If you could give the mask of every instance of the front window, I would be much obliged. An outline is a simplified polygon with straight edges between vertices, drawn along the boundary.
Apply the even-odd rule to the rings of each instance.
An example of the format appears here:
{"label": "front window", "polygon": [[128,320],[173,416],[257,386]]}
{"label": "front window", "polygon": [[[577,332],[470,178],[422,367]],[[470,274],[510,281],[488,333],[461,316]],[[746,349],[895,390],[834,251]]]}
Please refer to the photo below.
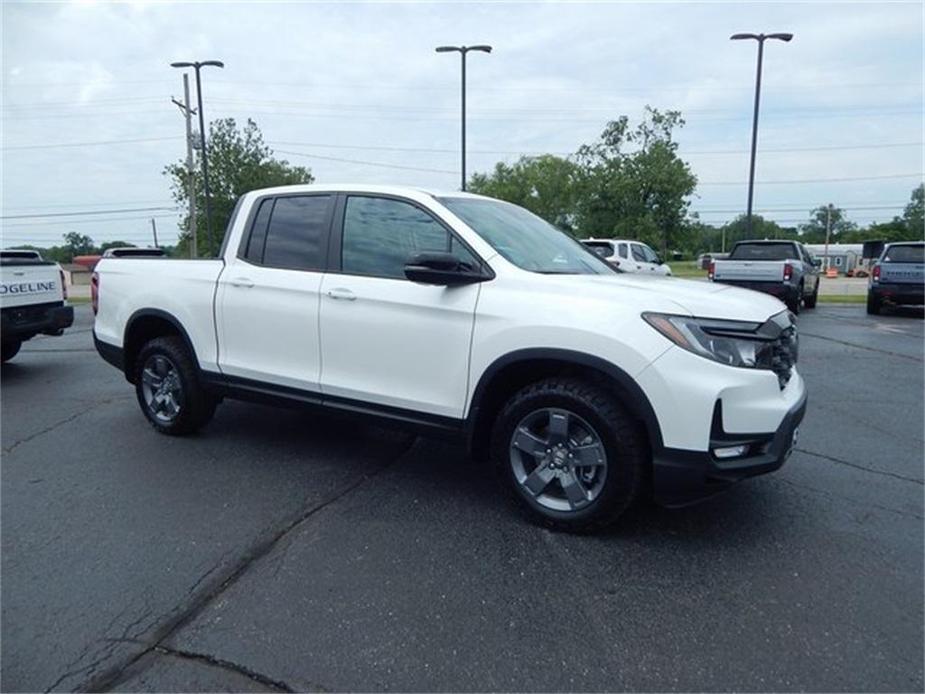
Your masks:
{"label": "front window", "polygon": [[530,212],[513,204],[488,199],[447,197],[438,200],[469,226],[505,259],[522,269],[543,274],[614,274],[613,270],[591,250],[571,237]]}

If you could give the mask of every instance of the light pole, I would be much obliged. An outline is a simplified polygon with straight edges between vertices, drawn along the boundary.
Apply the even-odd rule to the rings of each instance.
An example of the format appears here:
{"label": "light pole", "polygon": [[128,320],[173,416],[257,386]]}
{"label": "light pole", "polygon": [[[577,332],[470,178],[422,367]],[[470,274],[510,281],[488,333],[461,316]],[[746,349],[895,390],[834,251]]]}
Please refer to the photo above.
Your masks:
{"label": "light pole", "polygon": [[758,53],[752,134],[747,209],[747,232],[751,237],[755,165],[757,140],[757,132],[762,71],[763,49],[765,39],[775,39],[788,42],[793,38],[793,33],[752,34],[748,33],[738,33],[731,36],[730,40],[756,40],[758,44]]}
{"label": "light pole", "polygon": [[492,52],[492,47],[488,45],[476,45],[474,46],[440,46],[435,49],[437,53],[454,52],[459,52],[461,56],[461,190],[466,191],[466,54],[471,51],[476,51],[488,53]]}
{"label": "light pole", "polygon": [[170,67],[179,68],[191,68],[195,70],[201,145],[203,176],[203,182],[205,202],[208,255],[211,256],[213,249],[213,241],[211,225],[211,209],[206,141],[202,101],[202,94],[200,74],[200,69],[205,66],[224,67],[224,63],[216,60],[181,62],[172,62]]}

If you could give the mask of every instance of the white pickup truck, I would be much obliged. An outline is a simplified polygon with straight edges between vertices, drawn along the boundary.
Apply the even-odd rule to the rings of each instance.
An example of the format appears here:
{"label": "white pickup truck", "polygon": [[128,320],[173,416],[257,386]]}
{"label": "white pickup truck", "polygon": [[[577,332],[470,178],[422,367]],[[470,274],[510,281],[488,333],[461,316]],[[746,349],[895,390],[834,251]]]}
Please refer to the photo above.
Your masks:
{"label": "white pickup truck", "polygon": [[805,383],[796,369],[797,337],[789,314],[778,300],[720,285],[620,274],[571,237],[518,206],[466,193],[440,194],[395,187],[313,185],[257,190],[242,197],[226,232],[220,260],[101,259],[94,278],[95,342],[98,352],[134,385],[141,411],[158,432],[184,435],[205,426],[223,397],[337,410],[461,437],[476,458],[491,458],[514,499],[540,522],[567,529],[601,525],[616,519],[631,502],[647,494],[670,506],[705,497],[741,479],[777,469],[791,452],[806,405]]}
{"label": "white pickup truck", "polygon": [[727,259],[711,261],[707,277],[712,281],[733,285],[773,295],[782,300],[793,313],[798,314],[802,306],[813,309],[817,302],[819,287],[819,268],[821,264],[801,242],[783,240],[749,240],[736,243]]}
{"label": "white pickup truck", "polygon": [[1,250],[0,255],[0,329],[0,342],[2,346],[2,363],[7,362],[18,353],[22,343],[39,334],[59,335],[73,323],[73,308],[66,305],[67,293],[63,271],[57,263],[44,260],[36,250]]}

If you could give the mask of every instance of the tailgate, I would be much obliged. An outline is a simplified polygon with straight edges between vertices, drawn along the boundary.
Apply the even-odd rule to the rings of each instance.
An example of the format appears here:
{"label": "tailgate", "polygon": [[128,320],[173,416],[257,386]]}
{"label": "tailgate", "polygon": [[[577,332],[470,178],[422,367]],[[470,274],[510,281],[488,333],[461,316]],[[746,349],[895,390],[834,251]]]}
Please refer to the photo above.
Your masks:
{"label": "tailgate", "polygon": [[925,264],[911,263],[900,263],[883,262],[880,267],[881,270],[880,281],[884,283],[901,284],[914,284],[921,285],[925,279]]}
{"label": "tailgate", "polygon": [[747,261],[725,260],[715,262],[714,279],[717,280],[761,282],[782,282],[784,261]]}
{"label": "tailgate", "polygon": [[0,269],[0,307],[6,308],[63,301],[63,290],[59,268],[55,263],[43,263],[41,264],[4,264]]}

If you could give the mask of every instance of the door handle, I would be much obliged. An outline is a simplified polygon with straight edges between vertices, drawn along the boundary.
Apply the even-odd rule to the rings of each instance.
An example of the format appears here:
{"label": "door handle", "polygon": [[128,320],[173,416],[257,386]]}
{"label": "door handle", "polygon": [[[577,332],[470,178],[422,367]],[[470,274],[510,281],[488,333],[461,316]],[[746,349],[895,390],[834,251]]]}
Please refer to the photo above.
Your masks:
{"label": "door handle", "polygon": [[235,287],[250,288],[254,287],[254,282],[248,278],[238,277],[230,280],[230,284]]}
{"label": "door handle", "polygon": [[331,299],[340,300],[353,301],[357,298],[355,294],[348,289],[342,288],[336,288],[328,291],[327,294]]}

